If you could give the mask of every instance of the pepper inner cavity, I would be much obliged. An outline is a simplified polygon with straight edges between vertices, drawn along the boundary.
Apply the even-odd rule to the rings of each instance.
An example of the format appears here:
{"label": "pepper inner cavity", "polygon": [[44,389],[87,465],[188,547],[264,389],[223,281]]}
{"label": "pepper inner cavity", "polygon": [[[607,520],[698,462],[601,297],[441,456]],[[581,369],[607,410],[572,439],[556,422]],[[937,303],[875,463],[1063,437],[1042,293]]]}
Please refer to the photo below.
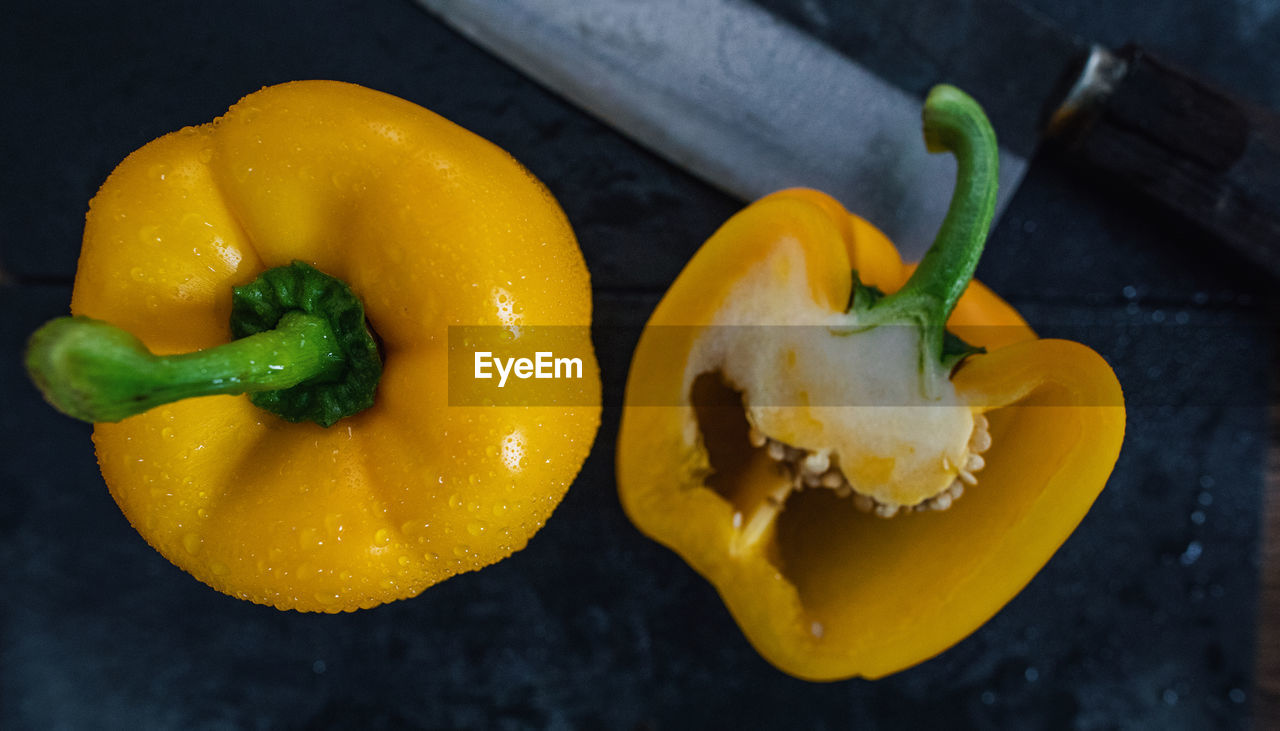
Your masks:
{"label": "pepper inner cavity", "polygon": [[980,413],[973,414],[973,427],[960,465],[942,455],[942,471],[955,475],[948,486],[913,506],[885,502],[858,490],[840,469],[839,456],[831,450],[807,450],[770,437],[750,424],[741,392],[733,389],[717,371],[696,377],[691,394],[712,471],[705,482],[735,507],[734,525],[747,543],[754,543],[765,534],[792,492],[823,489],[832,491],[837,497],[850,499],[857,510],[886,519],[906,513],[947,510],[969,489],[978,483],[977,475],[985,466],[984,454],[992,445],[988,419]]}

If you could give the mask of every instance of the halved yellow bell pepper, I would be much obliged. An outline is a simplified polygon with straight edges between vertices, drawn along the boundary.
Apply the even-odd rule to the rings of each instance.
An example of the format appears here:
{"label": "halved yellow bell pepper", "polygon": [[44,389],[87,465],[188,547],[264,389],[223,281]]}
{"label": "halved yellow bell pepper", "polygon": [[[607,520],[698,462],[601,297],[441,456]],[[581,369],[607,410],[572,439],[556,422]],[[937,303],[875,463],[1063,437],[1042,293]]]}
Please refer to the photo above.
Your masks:
{"label": "halved yellow bell pepper", "polygon": [[[410,102],[351,84],[310,80],[269,87],[246,97],[214,122],[168,134],[132,154],[114,171],[91,203],[71,306],[74,315],[35,335],[30,360],[36,378],[57,405],[97,423],[93,434],[101,469],[111,493],[135,528],[168,559],[219,591],[275,607],[334,613],[407,597],[455,574],[489,565],[520,549],[548,518],[583,464],[599,422],[599,376],[589,338],[591,300],[588,272],[569,224],[552,196],[529,172],[498,147]],[[567,344],[585,363],[583,378],[547,386],[538,407],[450,407],[448,328],[561,325]],[[124,418],[133,404],[185,396],[316,385],[296,398],[303,407],[347,400],[343,378],[353,370],[344,338],[365,328],[357,305],[338,314],[325,309],[347,287],[313,279],[312,268],[342,280],[361,302],[377,343],[351,347],[381,353],[381,380],[364,401],[338,415],[325,411],[311,422],[290,423],[234,395],[188,398]],[[248,320],[270,315],[266,324],[232,326],[233,305]],[[137,334],[140,344],[101,320]],[[311,418],[283,409],[285,419]]]}
{"label": "halved yellow bell pepper", "polygon": [[[764,658],[791,675],[812,680],[886,676],[933,656],[965,637],[993,615],[1033,577],[1083,517],[1111,474],[1123,437],[1125,414],[1119,383],[1103,358],[1077,342],[1038,339],[1014,309],[972,278],[994,208],[995,142],[980,107],[954,88],[938,87],[926,103],[925,130],[931,148],[954,150],[959,162],[956,198],[938,240],[918,269],[905,265],[887,237],[822,193],[790,189],[767,197],[734,216],[697,252],[654,311],[633,358],[618,444],[617,475],[623,508],[641,531],[675,551],[716,587],[746,636]],[[978,352],[943,332],[944,323]]]}

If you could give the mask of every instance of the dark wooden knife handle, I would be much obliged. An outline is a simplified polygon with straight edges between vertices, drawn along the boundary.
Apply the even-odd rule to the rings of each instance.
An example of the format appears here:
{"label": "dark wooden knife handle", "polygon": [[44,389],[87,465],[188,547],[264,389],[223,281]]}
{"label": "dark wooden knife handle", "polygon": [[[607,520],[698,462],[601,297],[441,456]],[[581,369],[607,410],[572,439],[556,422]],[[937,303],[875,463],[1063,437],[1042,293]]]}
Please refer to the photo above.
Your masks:
{"label": "dark wooden knife handle", "polygon": [[1093,93],[1085,92],[1074,107],[1049,124],[1049,134],[1071,160],[1102,176],[1105,182],[1132,189],[1199,227],[1204,233],[1280,279],[1280,115],[1232,97],[1184,73],[1135,46],[1126,46],[1104,63]]}

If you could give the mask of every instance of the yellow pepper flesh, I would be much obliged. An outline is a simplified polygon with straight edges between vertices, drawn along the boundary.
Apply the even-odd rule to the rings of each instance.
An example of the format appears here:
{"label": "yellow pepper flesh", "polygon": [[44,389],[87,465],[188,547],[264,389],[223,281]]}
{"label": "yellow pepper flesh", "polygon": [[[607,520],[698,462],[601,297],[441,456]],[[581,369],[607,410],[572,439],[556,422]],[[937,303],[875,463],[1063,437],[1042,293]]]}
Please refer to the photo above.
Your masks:
{"label": "yellow pepper flesh", "polygon": [[590,280],[571,228],[546,188],[502,150],[413,103],[354,85],[320,81],[283,84],[249,95],[214,122],[168,134],[133,153],[115,170],[91,203],[72,303],[72,313],[102,319],[135,333],[155,354],[182,353],[229,341],[230,290],[269,268],[300,259],[346,282],[359,297],[382,347],[384,370],[374,406],[329,428],[284,422],[241,397],[214,396],[178,402],[93,430],[100,465],[110,491],[134,527],[169,560],[219,591],[275,607],[328,612],[350,610],[410,596],[454,574],[488,565],[523,547],[560,501],[590,449],[599,421],[599,406],[448,407],[448,328],[452,326],[572,325],[586,377],[557,385],[573,404],[599,404],[599,376],[586,329],[591,317]]}
{"label": "yellow pepper flesh", "polygon": [[[911,275],[890,242],[876,229],[821,193],[793,189],[764,198],[729,220],[695,255],[653,313],[633,360],[618,444],[617,475],[623,508],[641,531],[675,551],[715,586],[748,639],[766,659],[789,674],[812,680],[885,676],[938,654],[978,628],[1028,582],[1078,524],[1102,488],[1119,453],[1125,418],[1119,386],[1107,363],[1087,347],[1066,341],[1039,340],[1015,311],[982,285],[972,281],[950,316],[947,326],[989,352],[969,357],[951,379],[959,398],[990,418],[993,443],[978,483],[948,510],[882,519],[859,511],[827,489],[792,493],[761,540],[744,541],[742,513],[785,478],[759,454],[731,475],[732,487],[715,486],[707,445],[725,437],[702,431],[691,397],[696,356],[707,325],[722,321],[721,309],[743,282],[782,281],[795,269],[803,272],[814,304],[843,313],[852,289],[851,273],[891,294]],[[785,324],[790,312],[772,312],[773,324]],[[790,409],[803,420],[806,406]],[[767,303],[770,293],[752,289]]]}

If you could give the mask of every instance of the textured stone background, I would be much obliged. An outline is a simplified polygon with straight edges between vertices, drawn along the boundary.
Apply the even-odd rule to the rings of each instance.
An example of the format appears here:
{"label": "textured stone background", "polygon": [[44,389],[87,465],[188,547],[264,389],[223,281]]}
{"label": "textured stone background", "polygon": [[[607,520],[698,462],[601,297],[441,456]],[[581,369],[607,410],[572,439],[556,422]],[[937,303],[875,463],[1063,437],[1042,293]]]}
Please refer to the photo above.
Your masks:
{"label": "textured stone background", "polygon": [[[984,728],[1227,728],[1247,726],[1252,695],[1259,503],[1265,452],[1267,382],[1274,304],[1247,272],[1184,228],[1133,201],[1096,190],[1048,156],[1039,158],[994,234],[979,274],[1044,332],[1086,340],[1114,363],[1131,403],[1126,448],[1109,486],[1079,529],[1032,584],[981,630],[932,661],[882,681],[807,684],[779,674],[749,649],[711,588],[673,554],[641,537],[626,521],[615,498],[611,464],[618,411],[609,409],[593,454],[559,511],[525,551],[483,572],[456,577],[415,599],[341,617],[283,613],[218,595],[167,563],[131,530],[107,494],[94,463],[88,428],[47,410],[19,371],[18,353],[27,334],[45,319],[65,313],[87,201],[120,158],[164,132],[213,119],[241,96],[264,85],[300,78],[332,78],[361,83],[425,105],[507,148],[550,186],[576,228],[596,286],[598,348],[610,403],[617,403],[635,334],[660,294],[702,240],[741,205],[662,163],[455,36],[407,0],[201,3],[173,7],[125,0],[109,3],[25,2],[7,7],[0,29],[0,89],[7,100],[0,146],[0,450],[0,728],[607,728],[616,729],[961,727]],[[1113,45],[1137,39],[1206,78],[1277,109],[1280,101],[1280,4],[1274,0],[1113,2],[1024,0],[1027,6],[1077,34]],[[969,72],[956,41],[982,31],[938,19],[964,16],[971,3],[949,3],[955,16],[930,15],[929,4],[805,2],[767,4],[913,90]],[[905,55],[898,47],[935,23],[938,48]],[[1017,15],[992,33],[1014,36]]]}

